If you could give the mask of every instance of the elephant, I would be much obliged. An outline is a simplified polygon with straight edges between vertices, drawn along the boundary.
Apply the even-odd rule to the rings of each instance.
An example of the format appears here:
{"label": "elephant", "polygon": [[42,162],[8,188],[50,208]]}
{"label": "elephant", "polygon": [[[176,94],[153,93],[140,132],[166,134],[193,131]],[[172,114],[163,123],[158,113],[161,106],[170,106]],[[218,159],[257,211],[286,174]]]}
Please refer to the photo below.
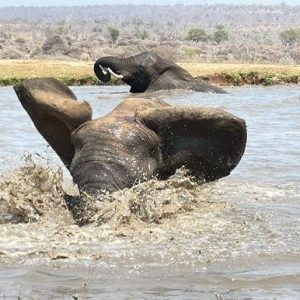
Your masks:
{"label": "elephant", "polygon": [[162,181],[175,173],[176,169],[184,166],[190,175],[200,181],[207,182],[215,180],[228,175],[238,164],[245,150],[247,135],[246,125],[245,121],[223,110],[215,108],[202,108],[183,106],[173,106],[161,100],[130,97],[122,101],[108,114],[100,118],[92,119],[92,109],[87,101],[78,101],[74,93],[66,86],[55,78],[35,78],[25,80],[20,84],[13,87],[21,104],[28,114],[39,132],[55,151],[71,174],[81,194],[87,194],[95,197],[122,189],[131,187],[141,182],[155,177]]}
{"label": "elephant", "polygon": [[200,81],[194,79],[191,74],[176,64],[164,59],[152,52],[144,52],[137,55],[126,58],[120,58],[111,56],[99,58],[94,65],[94,72],[98,79],[105,83],[110,81],[112,75],[117,78],[122,79],[122,81],[131,87],[129,92],[136,93],[142,93],[146,91],[168,90],[175,89],[183,89],[194,90],[200,92],[223,93],[227,93],[224,89],[209,84],[204,81]]}

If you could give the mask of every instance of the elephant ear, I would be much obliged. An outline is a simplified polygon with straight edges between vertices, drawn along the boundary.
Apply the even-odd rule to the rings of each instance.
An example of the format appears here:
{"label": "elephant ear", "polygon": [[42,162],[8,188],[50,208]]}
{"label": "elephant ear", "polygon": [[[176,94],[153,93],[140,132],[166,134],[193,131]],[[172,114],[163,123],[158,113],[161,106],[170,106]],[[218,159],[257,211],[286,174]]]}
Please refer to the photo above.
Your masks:
{"label": "elephant ear", "polygon": [[136,120],[155,132],[161,138],[161,147],[163,158],[163,164],[159,172],[160,178],[166,178],[175,172],[176,169],[184,166],[189,170],[191,175],[203,181],[211,181],[229,175],[231,171],[239,162],[244,152],[247,138],[246,126],[245,121],[231,114],[219,109],[209,108],[173,107],[166,107],[164,108],[142,108],[137,110],[136,115]]}
{"label": "elephant ear", "polygon": [[25,80],[21,85],[13,87],[22,105],[32,120],[37,129],[59,156],[68,169],[74,155],[74,148],[71,142],[71,132],[78,126],[92,118],[92,111],[90,105],[86,102],[78,102],[73,92],[66,86],[54,78],[37,78]]}

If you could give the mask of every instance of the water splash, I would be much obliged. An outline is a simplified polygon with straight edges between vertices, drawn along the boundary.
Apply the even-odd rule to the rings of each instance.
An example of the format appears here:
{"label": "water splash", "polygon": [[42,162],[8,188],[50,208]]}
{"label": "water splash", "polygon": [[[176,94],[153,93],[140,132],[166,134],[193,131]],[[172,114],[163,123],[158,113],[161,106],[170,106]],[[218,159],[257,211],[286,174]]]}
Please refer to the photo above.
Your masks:
{"label": "water splash", "polygon": [[38,156],[30,154],[25,154],[22,158],[23,165],[20,167],[0,177],[0,223],[26,223],[39,221],[50,218],[58,213],[59,218],[55,219],[59,221],[67,211],[63,198],[63,190],[62,188],[63,176],[61,168],[56,169],[52,168],[45,160]]}
{"label": "water splash", "polygon": [[[101,260],[113,269],[112,260],[119,259],[154,262],[173,265],[202,263],[258,253],[267,253],[276,252],[283,241],[282,235],[274,229],[266,215],[238,204],[238,198],[248,197],[248,188],[237,184],[229,185],[222,181],[199,185],[187,176],[184,169],[178,170],[175,175],[164,181],[153,179],[130,188],[102,196],[101,199],[87,196],[80,200],[83,208],[78,214],[88,226],[78,227],[72,218],[64,199],[62,170],[51,167],[46,161],[27,155],[24,159],[23,166],[2,177],[0,181],[1,193],[1,208],[2,235],[0,239],[0,258],[16,261],[41,258],[53,260]],[[265,191],[258,190],[256,198],[265,197]],[[244,198],[241,203],[246,203]]]}

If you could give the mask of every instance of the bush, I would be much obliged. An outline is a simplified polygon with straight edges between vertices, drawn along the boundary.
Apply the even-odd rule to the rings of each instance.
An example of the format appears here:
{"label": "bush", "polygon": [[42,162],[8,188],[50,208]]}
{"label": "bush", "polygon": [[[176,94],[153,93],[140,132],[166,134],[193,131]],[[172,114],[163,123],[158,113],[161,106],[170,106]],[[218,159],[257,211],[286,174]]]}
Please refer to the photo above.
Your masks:
{"label": "bush", "polygon": [[16,39],[15,42],[19,44],[23,44],[27,42],[26,41],[24,38],[20,37]]}
{"label": "bush", "polygon": [[184,49],[183,47],[183,52],[184,56],[186,56],[190,58],[194,57],[196,55],[197,51],[197,49],[189,47],[185,47]]}
{"label": "bush", "polygon": [[213,34],[213,40],[219,44],[224,41],[225,41],[229,40],[229,36],[227,31],[223,25],[219,25],[215,27],[216,31]]}
{"label": "bush", "polygon": [[46,40],[42,46],[42,50],[46,53],[48,53],[52,50],[57,50],[64,47],[64,45],[65,45],[63,40],[60,36],[55,34],[46,39]]}
{"label": "bush", "polygon": [[135,36],[139,39],[144,40],[149,37],[149,33],[148,32],[144,30],[145,31],[140,31],[138,30],[135,35],[137,35]]}
{"label": "bush", "polygon": [[208,41],[210,39],[210,35],[208,35],[204,29],[200,28],[193,28],[191,29],[190,29],[186,38],[186,40],[196,42],[202,41],[203,42]]}
{"label": "bush", "polygon": [[111,40],[114,45],[117,40],[120,34],[119,30],[115,28],[111,27],[108,28]]}
{"label": "bush", "polygon": [[291,49],[290,54],[295,63],[299,64],[300,62],[300,46],[297,46],[299,47],[295,47],[292,51]]}
{"label": "bush", "polygon": [[279,34],[283,44],[286,46],[290,46],[297,42],[300,42],[300,28],[290,28],[292,29],[288,29],[281,32]]}

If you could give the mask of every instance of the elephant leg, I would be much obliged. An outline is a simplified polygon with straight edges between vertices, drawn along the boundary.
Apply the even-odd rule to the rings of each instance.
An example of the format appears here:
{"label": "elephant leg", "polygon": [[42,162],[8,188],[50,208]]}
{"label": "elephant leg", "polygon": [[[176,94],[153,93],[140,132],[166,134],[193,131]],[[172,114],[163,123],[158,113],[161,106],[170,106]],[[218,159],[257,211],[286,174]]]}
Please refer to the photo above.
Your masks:
{"label": "elephant leg", "polygon": [[192,175],[202,180],[211,181],[229,175],[231,171],[239,162],[245,150],[247,132],[244,120],[222,110],[210,108],[172,107],[164,108],[152,108],[137,110],[136,115],[136,120],[155,132],[161,139],[161,145],[163,157],[163,165],[158,173],[161,178],[166,178],[175,172],[176,169],[182,166],[187,167]]}
{"label": "elephant leg", "polygon": [[86,102],[78,102],[72,91],[66,86],[57,80],[52,78],[37,78],[26,80],[20,85],[13,87],[22,105],[32,120],[36,128],[56,152],[68,169],[74,154],[74,148],[71,142],[71,133],[76,127],[92,118],[92,111],[90,105]]}

